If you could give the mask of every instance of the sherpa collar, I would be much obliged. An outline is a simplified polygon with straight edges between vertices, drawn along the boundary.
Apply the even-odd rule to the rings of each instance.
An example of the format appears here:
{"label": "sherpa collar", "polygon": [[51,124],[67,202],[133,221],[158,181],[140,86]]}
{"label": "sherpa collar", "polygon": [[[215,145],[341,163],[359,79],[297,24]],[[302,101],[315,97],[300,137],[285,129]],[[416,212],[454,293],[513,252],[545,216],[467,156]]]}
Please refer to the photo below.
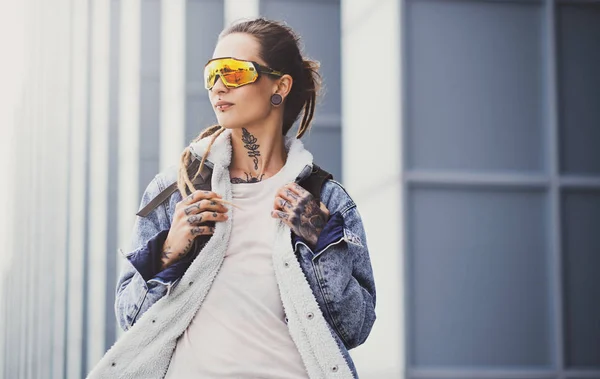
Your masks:
{"label": "sherpa collar", "polygon": [[[288,153],[286,162],[283,168],[284,172],[283,174],[290,182],[300,177],[300,180],[309,171],[305,170],[306,166],[312,166],[313,162],[313,157],[311,153],[305,149],[301,140],[293,137],[285,136],[284,138],[285,148]],[[231,137],[232,133],[231,129],[227,129],[219,135],[211,147],[206,160],[212,165],[216,164],[224,168],[229,167],[231,162],[232,150]],[[211,136],[192,143],[189,146],[191,152],[197,159],[201,160],[206,151],[211,140]]]}

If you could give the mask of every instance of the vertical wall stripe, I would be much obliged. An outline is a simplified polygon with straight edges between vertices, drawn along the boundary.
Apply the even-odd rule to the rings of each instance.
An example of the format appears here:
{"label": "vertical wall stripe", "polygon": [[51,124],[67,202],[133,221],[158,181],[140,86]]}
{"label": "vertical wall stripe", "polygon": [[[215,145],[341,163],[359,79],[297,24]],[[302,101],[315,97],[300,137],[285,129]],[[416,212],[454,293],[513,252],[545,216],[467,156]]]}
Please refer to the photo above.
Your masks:
{"label": "vertical wall stripe", "polygon": [[87,99],[89,60],[87,51],[88,47],[88,20],[89,0],[81,0],[72,2],[73,32],[71,38],[73,49],[72,57],[71,90],[72,95],[70,139],[71,143],[69,162],[69,222],[68,265],[67,323],[68,327],[67,336],[67,363],[66,378],[71,379],[80,378],[83,370],[82,360],[84,279],[85,229],[86,212],[85,214],[87,157],[87,115],[89,111]]}
{"label": "vertical wall stripe", "polygon": [[224,10],[224,0],[186,0],[185,21],[185,144],[198,136],[201,131],[207,127],[216,123],[216,118],[203,83],[203,68],[207,60],[211,58],[219,33],[223,30]]}
{"label": "vertical wall stripe", "polygon": [[548,83],[545,98],[547,114],[546,149],[550,176],[549,201],[549,213],[550,217],[548,234],[552,240],[548,243],[551,271],[548,294],[552,305],[553,316],[551,320],[553,329],[551,335],[554,340],[552,344],[552,361],[561,374],[560,379],[565,369],[565,343],[564,330],[565,326],[563,314],[564,310],[563,272],[562,245],[560,175],[560,137],[558,109],[558,96],[557,49],[556,5],[554,0],[545,0],[544,7],[544,19],[546,32],[544,36],[543,56],[546,63],[544,80]]}
{"label": "vertical wall stripe", "polygon": [[[43,43],[40,62],[42,78],[40,82],[40,89],[41,105],[38,112],[40,119],[36,126],[36,136],[39,144],[36,150],[38,156],[33,188],[42,188],[46,189],[35,197],[37,214],[46,215],[50,210],[48,193],[52,184],[48,182],[49,177],[48,172],[50,168],[48,153],[48,147],[52,145],[52,138],[49,131],[52,127],[53,101],[50,94],[53,77],[52,67],[54,63],[53,53],[57,46]],[[45,306],[46,300],[50,295],[49,277],[44,273],[49,264],[48,255],[48,246],[51,228],[56,224],[46,226],[43,217],[36,217],[33,227],[36,232],[35,245],[31,257],[36,266],[34,294],[34,303],[36,308],[34,326],[35,326],[33,352],[34,360],[31,364],[31,377],[39,377],[42,369],[45,365],[44,348],[46,344],[45,337],[45,329],[47,325],[48,314]],[[54,23],[56,19],[44,18],[44,29],[49,31],[44,34],[44,42],[47,38],[52,40],[56,31]],[[47,2],[40,6],[44,13],[50,8]]]}
{"label": "vertical wall stripe", "polygon": [[84,174],[83,178],[85,185],[84,197],[83,242],[83,275],[82,324],[81,359],[81,374],[82,378],[89,371],[88,362],[89,353],[88,332],[90,326],[89,309],[88,305],[89,301],[88,297],[90,283],[87,279],[91,271],[90,262],[90,220],[91,204],[90,206],[92,188],[90,188],[91,176],[91,154],[92,137],[91,139],[92,105],[91,93],[92,81],[92,60],[93,48],[94,0],[90,0],[87,10],[87,44],[86,48],[87,68],[86,74],[87,84],[84,97],[86,102],[87,110],[85,118],[86,137],[85,144],[87,148],[83,156],[85,157]]}
{"label": "vertical wall stripe", "polygon": [[[402,84],[400,46],[401,35],[399,0],[389,0],[357,2],[352,0],[341,0],[342,45],[342,122],[343,170],[344,184],[355,200],[365,225],[377,287],[377,321],[367,342],[352,352],[362,378],[401,377],[404,371],[404,315],[402,297],[404,291],[403,240],[403,211],[401,203],[403,188],[401,180],[402,161],[401,146],[402,97],[400,89]],[[391,69],[386,72],[386,82],[395,84],[377,86],[377,92],[373,92],[374,81],[355,80],[364,74],[364,67],[369,66],[371,57],[375,57]],[[377,125],[376,130],[365,126]],[[383,218],[381,210],[387,210]]]}
{"label": "vertical wall stripe", "polygon": [[161,109],[160,126],[160,156],[159,170],[163,170],[169,166],[177,164],[185,143],[185,24],[185,20],[186,0],[162,0],[161,54],[161,91],[160,105]]}
{"label": "vertical wall stripe", "polygon": [[235,21],[244,18],[254,18],[259,16],[260,0],[224,0],[224,21],[226,26]]}
{"label": "vertical wall stripe", "polygon": [[[117,246],[125,251],[130,250],[130,240],[136,212],[139,204],[139,186],[138,182],[139,172],[140,107],[140,97],[141,5],[141,0],[121,0],[121,24],[120,28],[121,36],[120,56],[119,127],[119,133],[118,218]],[[117,262],[120,269],[122,257],[119,257]]]}
{"label": "vertical wall stripe", "polygon": [[[30,302],[31,306],[28,327],[29,333],[27,376],[35,377],[40,363],[41,323],[40,314],[44,312],[41,308],[42,297],[47,295],[43,283],[41,266],[45,263],[43,257],[38,256],[43,250],[42,242],[45,232],[42,228],[41,217],[33,217],[38,212],[44,212],[45,208],[43,201],[43,196],[32,189],[39,188],[43,185],[46,167],[44,157],[44,150],[45,130],[48,124],[47,87],[49,73],[46,68],[50,62],[49,46],[45,42],[46,35],[40,35],[37,66],[38,78],[35,83],[36,89],[36,106],[35,121],[32,126],[33,136],[32,142],[33,150],[32,158],[31,197],[32,212],[28,216],[32,219],[28,224],[31,228],[31,247],[28,252],[29,264],[31,268],[30,287]],[[40,3],[40,23],[43,31],[52,28],[50,19],[43,17],[48,8],[47,3]]]}
{"label": "vertical wall stripe", "polygon": [[90,164],[89,168],[90,180],[88,184],[90,193],[88,218],[89,222],[89,243],[88,247],[89,255],[87,277],[88,284],[87,301],[88,328],[87,345],[88,349],[87,364],[87,371],[104,355],[106,321],[105,317],[106,281],[106,246],[108,194],[108,158],[109,106],[108,102],[109,80],[110,0],[93,0],[92,5],[93,20],[92,25],[91,81],[90,86]]}
{"label": "vertical wall stripe", "polygon": [[51,35],[54,42],[50,57],[52,61],[49,70],[51,85],[46,94],[49,100],[48,125],[44,142],[45,151],[44,156],[47,163],[44,184],[46,199],[43,204],[49,209],[43,213],[46,220],[42,229],[47,232],[43,242],[44,256],[46,263],[41,275],[46,281],[49,294],[45,297],[43,311],[44,315],[42,324],[45,331],[45,340],[43,344],[43,358],[37,372],[38,377],[65,378],[65,372],[63,363],[66,345],[65,336],[66,323],[67,267],[65,263],[67,259],[67,241],[68,179],[67,164],[69,156],[69,121],[71,100],[69,84],[70,66],[71,0],[61,0],[53,5],[57,16],[53,20],[55,34]]}
{"label": "vertical wall stripe", "polygon": [[[0,271],[0,341],[3,341],[0,344],[0,373],[3,377],[7,377],[7,370],[9,361],[8,356],[9,353],[6,347],[11,339],[11,337],[9,333],[11,320],[8,309],[8,297],[10,285],[6,271],[2,268]],[[12,130],[8,131],[12,133]],[[9,215],[13,215],[10,212]]]}
{"label": "vertical wall stripe", "polygon": [[138,194],[141,198],[142,191],[157,173],[159,166],[160,145],[159,141],[160,127],[160,122],[162,110],[160,106],[160,94],[161,78],[160,74],[161,56],[161,23],[162,3],[158,0],[141,0],[141,48],[140,73],[141,77],[140,86],[140,127],[143,132],[140,135],[139,154],[139,190]]}
{"label": "vertical wall stripe", "polygon": [[[35,359],[36,335],[38,328],[35,315],[39,312],[36,305],[37,295],[38,274],[37,276],[39,262],[34,258],[34,253],[39,245],[39,227],[38,218],[33,216],[40,204],[39,197],[34,195],[33,189],[40,184],[38,179],[41,171],[38,163],[41,157],[40,150],[40,130],[39,126],[43,121],[42,111],[43,103],[43,92],[44,46],[43,33],[37,35],[35,51],[36,58],[32,84],[34,89],[33,98],[33,108],[35,112],[32,116],[32,123],[29,127],[30,135],[29,141],[32,147],[32,152],[29,156],[28,175],[27,181],[28,185],[27,189],[29,201],[26,216],[28,228],[26,232],[28,243],[25,252],[25,263],[28,272],[26,290],[27,313],[25,319],[27,320],[24,326],[26,338],[25,353],[23,359],[25,378],[34,376],[32,363]],[[44,4],[39,1],[36,15],[41,32],[47,28],[47,19],[43,18],[44,10]]]}
{"label": "vertical wall stripe", "polygon": [[120,0],[110,0],[110,38],[109,121],[109,126],[108,189],[107,229],[106,264],[106,306],[104,310],[106,322],[106,336],[104,349],[108,350],[116,340],[118,327],[114,311],[115,293],[118,271],[117,262],[120,256],[117,252],[118,200],[118,183],[119,163],[118,159],[119,139],[119,73],[120,23],[121,13]]}
{"label": "vertical wall stripe", "polygon": [[63,0],[63,37],[64,49],[62,54],[63,60],[62,72],[59,82],[62,87],[62,98],[64,102],[62,112],[63,118],[56,123],[61,125],[62,132],[59,143],[67,147],[57,153],[58,159],[56,167],[58,178],[57,182],[61,187],[56,196],[57,212],[61,227],[55,231],[57,240],[56,251],[59,251],[55,260],[56,274],[54,290],[55,296],[53,300],[54,315],[53,332],[51,378],[67,378],[67,364],[69,320],[69,303],[68,299],[69,289],[69,240],[70,224],[69,220],[70,210],[70,159],[72,147],[71,140],[72,127],[73,85],[73,78],[72,74],[74,53],[73,44],[74,21],[73,0]]}

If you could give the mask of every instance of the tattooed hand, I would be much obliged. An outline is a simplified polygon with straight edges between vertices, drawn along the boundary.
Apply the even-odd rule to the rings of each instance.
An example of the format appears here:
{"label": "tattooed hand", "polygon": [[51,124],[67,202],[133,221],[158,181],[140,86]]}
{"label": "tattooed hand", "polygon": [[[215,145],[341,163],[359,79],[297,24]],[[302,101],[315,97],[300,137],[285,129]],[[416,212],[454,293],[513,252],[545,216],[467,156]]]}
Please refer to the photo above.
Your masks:
{"label": "tattooed hand", "polygon": [[173,221],[163,246],[163,250],[161,256],[161,269],[164,269],[177,261],[183,257],[190,251],[194,241],[199,235],[212,235],[214,232],[214,227],[206,224],[208,222],[213,222],[225,221],[228,217],[226,214],[228,210],[222,203],[212,200],[222,198],[218,194],[208,191],[196,191],[177,203],[173,217]]}
{"label": "tattooed hand", "polygon": [[274,209],[271,213],[272,217],[280,219],[289,226],[295,234],[301,237],[308,243],[311,248],[314,248],[321,233],[330,216],[327,208],[302,187],[296,183],[290,183],[279,190],[275,198]]}

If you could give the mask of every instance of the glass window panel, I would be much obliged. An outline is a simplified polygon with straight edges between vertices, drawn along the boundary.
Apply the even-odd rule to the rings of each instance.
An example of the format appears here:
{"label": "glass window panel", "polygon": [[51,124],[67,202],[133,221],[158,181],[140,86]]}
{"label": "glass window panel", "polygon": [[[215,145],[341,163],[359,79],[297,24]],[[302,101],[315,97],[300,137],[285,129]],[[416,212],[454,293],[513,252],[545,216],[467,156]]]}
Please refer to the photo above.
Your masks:
{"label": "glass window panel", "polygon": [[557,16],[558,58],[558,67],[560,119],[561,166],[562,172],[583,174],[590,173],[600,174],[600,150],[598,146],[600,138],[600,4],[584,4],[578,3],[570,5],[563,4],[558,7]]}
{"label": "glass window panel", "polygon": [[577,191],[573,190],[563,194],[563,228],[565,299],[565,321],[566,359],[568,367],[576,367],[600,369],[600,214],[600,191]]}
{"label": "glass window panel", "polygon": [[543,143],[544,139],[543,76],[544,59],[542,53],[543,9],[539,2],[409,1],[407,5],[406,46],[405,50],[407,65],[407,130],[406,143],[408,168],[414,169],[486,170],[538,172],[545,170]]}
{"label": "glass window panel", "polygon": [[526,366],[531,369],[551,366],[551,337],[549,287],[549,265],[546,230],[547,217],[546,196],[541,192],[529,192],[457,189],[439,189],[418,187],[411,189],[409,197],[409,305],[409,329],[412,336],[409,346],[412,366],[419,368],[440,366],[467,367],[509,367]]}
{"label": "glass window panel", "polygon": [[340,40],[341,36],[340,23],[340,1],[293,1],[261,0],[260,5],[262,15],[277,20],[283,20],[295,30],[301,37],[305,48],[305,53],[309,58],[319,61],[321,65],[320,71],[323,78],[325,90],[321,101],[317,106],[317,113],[332,114],[339,115],[341,110],[341,70],[340,66],[341,56]]}

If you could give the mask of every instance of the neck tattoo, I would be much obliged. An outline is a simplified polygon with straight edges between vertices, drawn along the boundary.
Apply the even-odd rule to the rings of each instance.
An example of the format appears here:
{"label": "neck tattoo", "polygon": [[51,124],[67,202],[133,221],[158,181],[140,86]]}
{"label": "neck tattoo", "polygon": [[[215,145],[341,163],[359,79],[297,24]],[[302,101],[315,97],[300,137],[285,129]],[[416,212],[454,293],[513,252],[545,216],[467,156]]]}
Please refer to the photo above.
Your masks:
{"label": "neck tattoo", "polygon": [[254,159],[254,166],[255,170],[258,170],[258,157],[260,156],[260,152],[258,149],[260,145],[256,144],[257,138],[248,132],[248,130],[242,127],[243,134],[242,141],[245,145],[244,146],[248,151],[248,156]]}
{"label": "neck tattoo", "polygon": [[[246,130],[248,129],[242,128],[243,133],[242,140],[244,146],[248,151],[248,157],[253,158],[254,164],[254,169],[258,171],[258,157],[260,156],[260,152],[258,149],[260,145],[256,144],[257,138],[250,133]],[[231,178],[231,183],[235,184],[244,183],[253,183],[260,182],[263,178],[264,174],[259,176],[255,176],[251,173],[244,172],[246,179],[235,177]]]}

